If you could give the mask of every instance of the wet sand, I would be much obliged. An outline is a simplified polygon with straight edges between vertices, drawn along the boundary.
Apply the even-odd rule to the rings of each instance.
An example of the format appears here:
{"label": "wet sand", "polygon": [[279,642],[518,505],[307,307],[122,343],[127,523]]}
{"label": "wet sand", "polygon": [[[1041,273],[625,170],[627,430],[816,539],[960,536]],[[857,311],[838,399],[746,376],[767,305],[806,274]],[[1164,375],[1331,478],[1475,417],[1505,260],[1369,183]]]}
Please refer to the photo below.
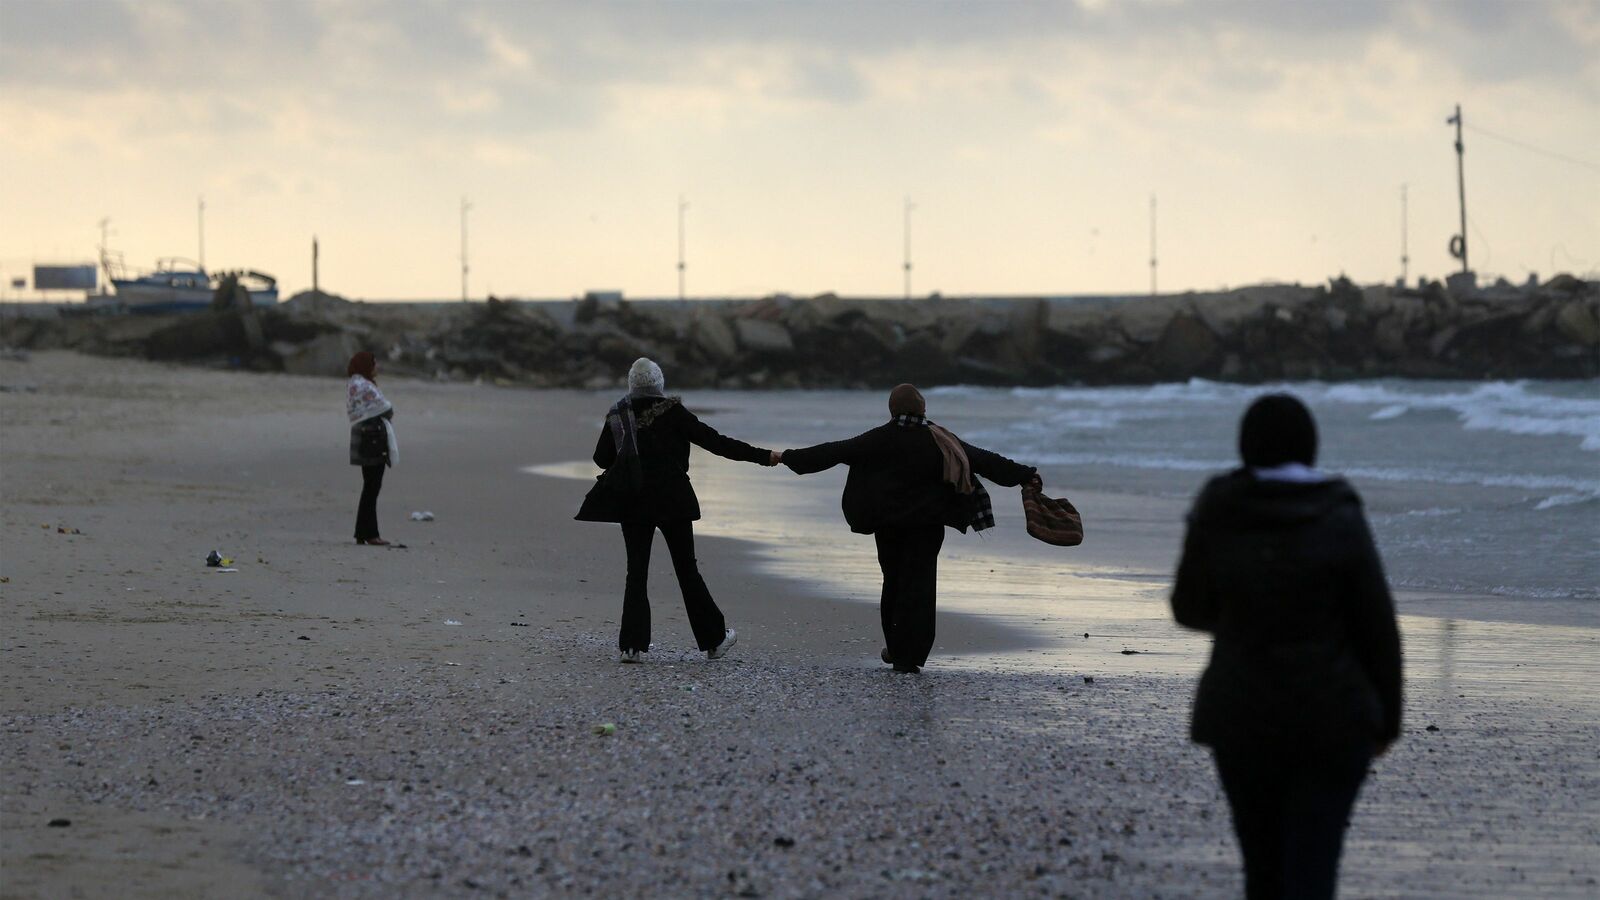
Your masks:
{"label": "wet sand", "polygon": [[[950,542],[936,662],[919,678],[894,677],[879,664],[870,552],[840,535],[841,557],[809,553],[802,533],[746,542],[711,535],[756,524],[747,487],[788,473],[707,464],[697,477],[708,518],[698,550],[709,584],[741,638],[729,659],[709,664],[693,650],[664,552],[658,549],[652,588],[657,649],[642,667],[612,661],[623,555],[613,529],[570,522],[585,482],[526,475],[521,468],[586,458],[607,396],[387,381],[403,446],[379,503],[384,535],[407,549],[359,548],[349,538],[360,475],[349,465],[340,381],[179,369],[55,353],[0,363],[0,536],[1,896],[448,895],[611,892],[764,896],[1230,896],[1239,893],[1236,852],[1206,752],[1186,742],[1188,696],[1208,644],[1167,622],[1159,566],[1143,578],[1068,556],[1048,574],[1013,566],[984,573],[985,543]],[[1406,736],[1370,779],[1350,835],[1343,878],[1347,896],[1593,896],[1600,873],[1599,632],[1559,609],[1534,623],[1405,616],[1409,674]],[[1039,575],[1060,579],[1057,607],[1039,607]],[[211,548],[236,558],[237,574],[203,567]],[[425,508],[437,521],[413,524],[404,515]],[[1015,528],[994,541],[1027,541]]]}

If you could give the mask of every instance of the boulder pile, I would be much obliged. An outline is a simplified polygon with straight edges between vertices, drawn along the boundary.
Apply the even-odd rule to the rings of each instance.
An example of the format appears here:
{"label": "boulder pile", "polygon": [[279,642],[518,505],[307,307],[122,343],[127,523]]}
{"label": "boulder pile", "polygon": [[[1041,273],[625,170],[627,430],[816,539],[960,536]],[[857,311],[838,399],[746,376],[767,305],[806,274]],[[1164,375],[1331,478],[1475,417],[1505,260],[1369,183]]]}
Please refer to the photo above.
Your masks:
{"label": "boulder pile", "polygon": [[389,372],[445,379],[486,379],[506,384],[595,388],[617,386],[632,359],[649,355],[666,367],[675,386],[744,388],[881,387],[895,383],[1016,385],[1145,383],[1200,378],[1245,382],[1402,377],[1471,379],[1600,377],[1600,283],[1563,275],[1538,285],[1360,286],[1340,277],[1318,287],[1266,285],[1219,292],[1108,299],[1039,298],[898,300],[776,296],[752,301],[629,302],[610,294],[561,303],[508,301],[450,304],[364,303],[309,291],[275,307],[163,317],[72,317],[6,320],[0,342],[22,348],[72,347],[96,353],[227,364],[313,375],[342,375],[349,354],[360,347],[376,352]]}

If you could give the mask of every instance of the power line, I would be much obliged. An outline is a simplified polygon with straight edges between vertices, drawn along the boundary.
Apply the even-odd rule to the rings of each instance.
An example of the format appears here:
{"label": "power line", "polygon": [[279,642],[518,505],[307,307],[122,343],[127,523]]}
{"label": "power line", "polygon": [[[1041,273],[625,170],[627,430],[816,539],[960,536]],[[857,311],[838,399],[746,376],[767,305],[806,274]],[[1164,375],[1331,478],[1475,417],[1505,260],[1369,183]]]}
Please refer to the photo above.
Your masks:
{"label": "power line", "polygon": [[1481,135],[1507,143],[1532,152],[1540,154],[1594,171],[1600,172],[1600,163],[1591,162],[1539,147],[1520,140],[1472,125],[1463,125],[1466,129]]}

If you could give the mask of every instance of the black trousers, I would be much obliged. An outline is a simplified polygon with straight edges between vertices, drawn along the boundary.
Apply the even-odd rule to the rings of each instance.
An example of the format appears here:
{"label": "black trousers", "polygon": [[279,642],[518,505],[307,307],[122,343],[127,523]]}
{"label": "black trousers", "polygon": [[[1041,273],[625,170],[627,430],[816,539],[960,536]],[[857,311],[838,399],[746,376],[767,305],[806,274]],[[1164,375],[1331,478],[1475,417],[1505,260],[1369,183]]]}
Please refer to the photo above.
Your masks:
{"label": "black trousers", "polygon": [[1373,755],[1367,746],[1313,758],[1287,752],[1252,748],[1216,748],[1214,754],[1219,776],[1232,809],[1234,825],[1244,859],[1247,899],[1292,898],[1299,900],[1331,900],[1335,896],[1340,853],[1349,816]]}
{"label": "black trousers", "polygon": [[385,465],[362,465],[363,487],[359,502],[354,536],[356,540],[368,540],[380,537],[377,521],[376,503],[383,481]]}
{"label": "black trousers", "polygon": [[655,530],[659,528],[666,543],[683,598],[687,615],[698,647],[703,651],[715,649],[725,637],[725,621],[699,572],[694,550],[692,521],[681,520],[656,524],[642,523],[623,523],[622,528],[628,558],[622,617],[618,644],[619,650],[649,651],[651,631],[650,609],[647,591],[649,562]]}
{"label": "black trousers", "polygon": [[935,639],[936,598],[938,556],[944,539],[944,526],[933,524],[880,529],[874,534],[883,580],[880,613],[887,647],[896,664],[925,665]]}

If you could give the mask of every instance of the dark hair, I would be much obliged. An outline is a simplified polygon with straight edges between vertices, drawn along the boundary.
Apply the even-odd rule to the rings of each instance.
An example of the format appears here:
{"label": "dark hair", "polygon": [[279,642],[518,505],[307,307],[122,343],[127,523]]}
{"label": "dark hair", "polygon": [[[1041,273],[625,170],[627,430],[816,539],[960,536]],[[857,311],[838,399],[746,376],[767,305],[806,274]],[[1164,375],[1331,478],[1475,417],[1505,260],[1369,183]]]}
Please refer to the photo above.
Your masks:
{"label": "dark hair", "polygon": [[347,378],[358,374],[370,380],[375,379],[376,360],[373,354],[367,351],[359,351],[352,356],[347,367]]}
{"label": "dark hair", "polygon": [[1308,408],[1298,399],[1288,393],[1277,393],[1263,396],[1254,401],[1243,416],[1239,433],[1239,450],[1244,465],[1256,468],[1269,468],[1293,462],[1311,466],[1315,463],[1318,440],[1316,425]]}

